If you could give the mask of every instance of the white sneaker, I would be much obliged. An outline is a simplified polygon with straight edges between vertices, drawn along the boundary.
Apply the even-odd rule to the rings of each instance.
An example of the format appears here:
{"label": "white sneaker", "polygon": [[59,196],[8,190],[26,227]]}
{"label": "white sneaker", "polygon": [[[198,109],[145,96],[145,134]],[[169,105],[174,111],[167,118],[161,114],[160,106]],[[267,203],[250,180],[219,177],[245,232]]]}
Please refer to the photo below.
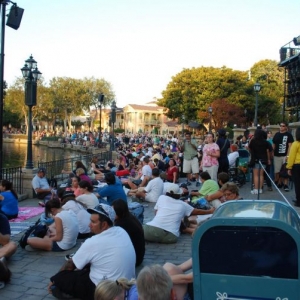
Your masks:
{"label": "white sneaker", "polygon": [[259,189],[259,194],[262,194],[263,192],[263,190],[261,189]]}
{"label": "white sneaker", "polygon": [[251,189],[251,194],[258,194],[258,189],[253,189],[252,191]]}

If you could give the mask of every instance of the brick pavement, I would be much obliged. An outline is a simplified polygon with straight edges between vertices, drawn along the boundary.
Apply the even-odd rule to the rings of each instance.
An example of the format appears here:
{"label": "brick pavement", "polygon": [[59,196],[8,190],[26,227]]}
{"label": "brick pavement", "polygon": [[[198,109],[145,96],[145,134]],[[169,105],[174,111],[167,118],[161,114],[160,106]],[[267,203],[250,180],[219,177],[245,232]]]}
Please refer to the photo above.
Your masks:
{"label": "brick pavement", "polygon": [[[55,299],[47,293],[47,286],[50,277],[56,273],[65,261],[64,256],[75,251],[81,245],[79,240],[76,247],[71,250],[61,253],[37,251],[38,252],[28,252],[19,247],[16,253],[10,259],[8,263],[13,275],[10,283],[6,285],[4,289],[0,290],[0,300],[15,299],[28,299],[30,300]],[[153,243],[147,243],[146,248],[146,252],[143,265],[147,265],[155,263],[162,264],[168,261],[175,263],[180,263],[187,259],[191,256],[191,236],[187,235],[182,235],[179,239],[178,243],[170,245],[166,245]],[[248,183],[240,189],[240,195],[245,199],[256,199],[257,195],[250,194],[250,183]],[[283,199],[275,189],[271,192],[267,191],[261,195],[260,199],[281,200]],[[144,223],[152,219],[154,215],[154,204],[146,204]],[[19,206],[32,206],[37,205],[38,199],[28,199],[21,202]],[[294,195],[293,191],[287,192],[281,191],[291,203]],[[21,233],[12,239],[16,241],[21,237]],[[195,190],[195,183],[189,188]],[[296,208],[299,215],[300,208]],[[35,221],[38,217],[32,218]]]}

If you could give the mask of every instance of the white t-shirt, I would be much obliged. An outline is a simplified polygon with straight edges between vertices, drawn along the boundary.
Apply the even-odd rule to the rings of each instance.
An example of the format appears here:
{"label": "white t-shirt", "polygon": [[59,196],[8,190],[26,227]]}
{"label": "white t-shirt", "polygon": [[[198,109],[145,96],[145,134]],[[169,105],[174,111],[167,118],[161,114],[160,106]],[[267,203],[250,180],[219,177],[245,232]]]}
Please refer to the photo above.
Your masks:
{"label": "white t-shirt", "polygon": [[95,194],[91,193],[89,194],[84,194],[80,195],[75,199],[83,203],[88,207],[86,208],[95,208],[99,203],[99,201]]}
{"label": "white t-shirt", "polygon": [[73,211],[75,214],[77,218],[79,229],[79,233],[89,233],[90,231],[89,225],[90,223],[90,215],[81,204],[77,203],[76,201],[70,200],[62,206],[63,209],[69,211]]}
{"label": "white t-shirt", "polygon": [[152,170],[150,166],[147,164],[148,165],[144,165],[142,168],[142,173],[141,180],[145,179],[144,178],[144,176],[148,176],[150,179],[152,175]]}
{"label": "white t-shirt", "polygon": [[144,189],[146,191],[146,195],[145,200],[149,202],[157,202],[159,196],[163,194],[164,183],[160,177],[157,177],[149,181],[147,185]]}
{"label": "white t-shirt", "polygon": [[66,250],[70,249],[75,246],[79,230],[78,227],[78,222],[76,216],[73,211],[68,211],[62,210],[62,211],[57,214],[56,214],[55,218],[59,218],[62,220],[63,232],[63,237],[61,241],[57,241],[58,245],[61,249]]}
{"label": "white t-shirt", "polygon": [[157,227],[172,233],[179,238],[180,233],[179,229],[181,221],[185,216],[190,216],[190,215],[194,209],[193,207],[181,200],[177,200],[172,198],[165,195],[161,195],[158,200],[154,208],[157,212],[153,220],[146,224]]}
{"label": "white t-shirt", "polygon": [[116,226],[108,229],[99,234],[93,236],[85,241],[72,258],[77,269],[82,269],[89,263],[91,264],[90,269],[90,280],[96,285],[101,281],[107,279],[117,280],[118,278],[124,277],[128,279],[135,278],[135,268],[136,256],[135,251],[129,236],[123,228]]}
{"label": "white t-shirt", "polygon": [[239,156],[239,152],[237,151],[233,151],[235,152],[231,152],[228,156],[229,166],[232,167],[236,167],[236,161]]}

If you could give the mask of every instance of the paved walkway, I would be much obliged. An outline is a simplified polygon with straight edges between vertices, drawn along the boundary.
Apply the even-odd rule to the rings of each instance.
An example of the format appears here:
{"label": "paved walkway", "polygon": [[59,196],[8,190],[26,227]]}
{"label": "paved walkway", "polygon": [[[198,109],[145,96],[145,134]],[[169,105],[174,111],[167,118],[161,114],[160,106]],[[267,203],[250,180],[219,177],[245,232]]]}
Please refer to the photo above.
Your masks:
{"label": "paved walkway", "polygon": [[[56,273],[65,262],[64,256],[75,251],[80,246],[80,241],[77,241],[77,247],[63,253],[45,252],[40,251],[34,252],[28,252],[19,247],[16,253],[9,261],[9,267],[12,272],[12,279],[10,283],[6,285],[4,289],[0,290],[0,300],[13,299],[28,299],[32,300],[51,299],[55,299],[47,293],[47,286],[49,282],[49,278]],[[147,265],[155,263],[162,264],[168,261],[175,263],[180,263],[187,259],[191,256],[191,236],[187,235],[182,235],[177,244],[166,245],[151,243],[147,243],[146,248],[146,252],[143,265]],[[267,191],[260,195],[260,199],[280,200],[284,200],[275,189],[271,192]],[[245,199],[256,199],[257,195],[250,194],[250,183],[248,183],[240,189],[240,195]],[[154,204],[145,203],[145,223],[152,219],[154,215],[153,208]],[[20,206],[37,206],[38,199],[29,199],[24,201],[20,202]],[[290,202],[294,197],[294,191],[287,192],[281,191]],[[18,241],[22,233],[12,239]],[[190,188],[195,190],[195,183]],[[296,208],[299,215],[300,208]],[[38,217],[32,218],[35,221]]]}

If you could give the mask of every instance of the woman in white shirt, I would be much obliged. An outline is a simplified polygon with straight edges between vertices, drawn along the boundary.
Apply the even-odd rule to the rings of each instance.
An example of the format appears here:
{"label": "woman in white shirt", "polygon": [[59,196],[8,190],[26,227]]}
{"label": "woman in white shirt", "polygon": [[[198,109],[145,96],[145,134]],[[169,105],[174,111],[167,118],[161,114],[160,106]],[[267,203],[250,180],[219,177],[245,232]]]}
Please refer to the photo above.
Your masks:
{"label": "woman in white shirt", "polygon": [[[58,252],[68,250],[74,247],[76,243],[78,232],[78,222],[75,214],[71,211],[66,211],[61,208],[61,204],[59,199],[51,199],[46,203],[45,208],[46,217],[52,215],[54,219],[54,223],[50,225],[47,233],[44,238],[40,238],[36,237],[28,238],[27,242],[30,247],[34,248],[39,249],[47,251],[53,251]],[[24,249],[31,250],[28,246]]]}
{"label": "woman in white shirt", "polygon": [[79,185],[81,193],[82,194],[77,197],[76,196],[76,200],[84,204],[88,208],[95,208],[99,203],[99,201],[95,194],[93,192],[93,186],[87,181],[83,180],[79,182]]}

